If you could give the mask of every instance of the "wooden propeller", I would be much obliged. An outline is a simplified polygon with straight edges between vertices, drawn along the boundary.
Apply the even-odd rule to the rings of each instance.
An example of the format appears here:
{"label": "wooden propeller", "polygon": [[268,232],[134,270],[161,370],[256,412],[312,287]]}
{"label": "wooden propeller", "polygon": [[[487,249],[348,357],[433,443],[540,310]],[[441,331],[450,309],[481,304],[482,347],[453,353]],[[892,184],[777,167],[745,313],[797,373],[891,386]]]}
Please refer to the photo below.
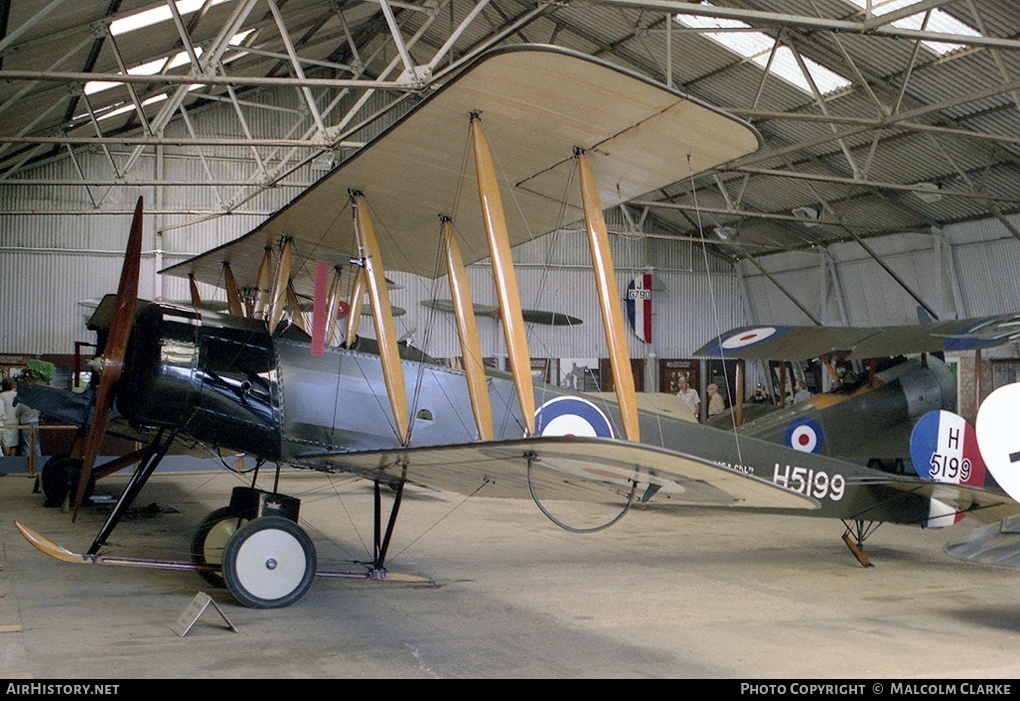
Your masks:
{"label": "wooden propeller", "polygon": [[135,314],[138,289],[141,258],[143,198],[139,197],[135,209],[117,293],[114,313],[108,332],[104,350],[102,368],[95,396],[92,419],[85,435],[82,451],[82,464],[73,506],[73,520],[77,517],[107,427],[115,396],[115,388],[122,374],[124,361]]}

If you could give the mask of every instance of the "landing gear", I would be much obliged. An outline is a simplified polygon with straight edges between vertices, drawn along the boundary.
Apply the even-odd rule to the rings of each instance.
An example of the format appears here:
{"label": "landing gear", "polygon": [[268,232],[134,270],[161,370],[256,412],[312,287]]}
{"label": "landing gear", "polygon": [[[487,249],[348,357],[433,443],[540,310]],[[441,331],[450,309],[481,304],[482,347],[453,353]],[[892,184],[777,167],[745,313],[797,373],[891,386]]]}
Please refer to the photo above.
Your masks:
{"label": "landing gear", "polygon": [[212,511],[199,525],[192,542],[191,556],[200,576],[213,586],[226,587],[239,603],[252,608],[275,608],[287,606],[295,602],[305,594],[315,576],[317,562],[314,546],[305,531],[297,524],[301,501],[283,494],[266,492],[252,487],[234,487],[229,505]]}
{"label": "landing gear", "polygon": [[[172,440],[171,436],[165,443],[154,441],[132,476],[107,520],[87,553],[79,554],[65,549],[21,524],[16,524],[23,536],[40,551],[60,561],[82,564],[129,566],[180,571],[197,570],[210,584],[225,586],[239,603],[250,608],[278,608],[292,605],[304,596],[315,577],[382,580],[388,578],[385,566],[386,554],[394,529],[406,479],[406,467],[399,481],[374,482],[374,550],[371,562],[362,562],[363,571],[318,570],[317,554],[310,537],[297,523],[300,500],[275,492],[267,492],[251,487],[234,487],[229,506],[214,511],[205,518],[193,539],[191,562],[103,555],[99,553],[107,538],[161,459]],[[381,492],[386,486],[396,491],[384,530]],[[396,575],[396,581],[424,584],[430,582],[424,578]]]}
{"label": "landing gear", "polygon": [[227,542],[222,554],[222,576],[230,593],[243,605],[253,608],[278,608],[287,606],[297,601],[306,593],[314,578],[317,566],[315,549],[310,539],[303,529],[291,520],[277,516],[264,516],[249,522],[239,528]]}
{"label": "landing gear", "polygon": [[[307,592],[317,573],[317,555],[311,539],[298,524],[300,500],[278,493],[265,492],[252,487],[235,487],[231,495],[230,505],[212,512],[204,519],[193,539],[192,561],[201,567],[197,570],[207,582],[219,586],[224,585],[239,603],[250,608],[282,608],[295,603]],[[401,502],[406,473],[398,480],[374,484],[374,549],[372,561],[363,575],[329,572],[322,576],[386,579],[385,559]],[[381,492],[385,485],[394,490],[395,494],[388,522],[383,529]],[[207,565],[220,565],[220,571]]]}
{"label": "landing gear", "polygon": [[843,520],[845,530],[842,539],[847,546],[861,565],[865,567],[872,567],[873,565],[863,552],[863,548],[864,542],[869,535],[874,532],[880,524],[861,520],[850,522]]}
{"label": "landing gear", "polygon": [[201,522],[193,538],[191,552],[192,562],[199,566],[198,573],[210,585],[221,588],[226,586],[220,570],[206,568],[205,565],[222,566],[223,552],[227,543],[237,530],[250,521],[250,517],[230,505],[213,511]]}
{"label": "landing gear", "polygon": [[[42,488],[45,498],[44,507],[61,507],[69,494],[76,494],[83,462],[79,459],[73,459],[65,455],[56,455],[49,459],[42,468],[41,480]],[[91,497],[95,486],[95,476],[90,474],[84,497],[86,501]]]}

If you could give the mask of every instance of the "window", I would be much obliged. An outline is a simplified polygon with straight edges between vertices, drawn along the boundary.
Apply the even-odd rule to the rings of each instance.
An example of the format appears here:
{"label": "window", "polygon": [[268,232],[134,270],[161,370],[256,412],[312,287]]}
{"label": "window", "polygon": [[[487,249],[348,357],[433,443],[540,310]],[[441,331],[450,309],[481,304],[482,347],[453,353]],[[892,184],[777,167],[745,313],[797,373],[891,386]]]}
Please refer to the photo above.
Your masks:
{"label": "window", "polygon": [[[770,68],[771,73],[807,93],[812,93],[809,82],[789,47],[782,45],[775,49],[775,39],[737,20],[695,15],[678,14],[673,17],[678,23],[691,28],[705,30],[705,35],[739,55],[750,60],[764,69]],[[808,58],[803,56],[804,66],[821,94],[827,94],[847,87],[852,83],[848,79]],[[775,55],[769,68],[769,60],[774,49]],[[710,2],[702,2],[701,6],[711,6]]]}
{"label": "window", "polygon": [[[922,30],[940,33],[977,37],[981,35],[978,31],[939,8],[935,8],[931,10],[927,26],[923,23],[927,12],[922,10],[912,15],[892,22],[893,26],[903,29]],[[920,0],[872,0],[872,11],[875,16],[879,16],[914,5]],[[939,55],[944,55],[963,47],[959,44],[928,41],[924,40],[922,44]],[[867,0],[845,0],[862,9],[866,9]]]}
{"label": "window", "polygon": [[[146,10],[118,19],[111,23],[110,27],[112,35],[117,36],[139,29],[166,21],[172,20],[173,16],[169,6],[161,5],[152,9]],[[202,7],[204,0],[179,0],[176,4],[177,9],[182,17],[197,11]],[[227,0],[212,0],[210,7],[229,1]]]}

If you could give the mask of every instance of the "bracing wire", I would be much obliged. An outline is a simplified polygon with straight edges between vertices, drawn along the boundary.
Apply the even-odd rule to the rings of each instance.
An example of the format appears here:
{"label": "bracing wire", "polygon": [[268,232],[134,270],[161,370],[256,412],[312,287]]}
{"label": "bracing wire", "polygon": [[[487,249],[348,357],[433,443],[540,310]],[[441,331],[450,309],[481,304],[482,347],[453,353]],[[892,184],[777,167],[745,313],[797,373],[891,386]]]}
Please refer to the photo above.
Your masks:
{"label": "bracing wire", "polygon": [[[708,287],[712,316],[716,329],[716,336],[721,348],[723,331],[715,293],[715,287],[709,263],[708,254],[697,191],[691,156],[687,154],[687,159],[691,189],[698,232],[700,240],[700,247],[707,278],[709,282]],[[731,412],[731,422],[738,462],[743,463],[739,433],[736,429],[735,414]],[[729,378],[725,362],[723,362],[723,373],[726,386],[729,387]]]}

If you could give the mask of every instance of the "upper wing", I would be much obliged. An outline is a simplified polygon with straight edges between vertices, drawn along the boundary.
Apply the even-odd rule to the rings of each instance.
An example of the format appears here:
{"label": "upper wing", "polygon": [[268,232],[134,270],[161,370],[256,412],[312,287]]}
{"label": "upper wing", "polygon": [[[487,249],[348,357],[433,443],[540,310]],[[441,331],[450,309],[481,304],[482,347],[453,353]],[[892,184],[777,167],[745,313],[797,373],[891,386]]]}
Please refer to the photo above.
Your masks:
{"label": "upper wing", "polygon": [[296,240],[295,271],[329,251],[353,256],[356,250],[351,212],[345,210],[350,190],[362,191],[372,209],[386,269],[407,271],[429,278],[438,276],[435,261],[440,239],[439,214],[451,216],[457,229],[465,265],[489,257],[476,191],[464,185],[464,176],[474,177],[468,136],[470,113],[479,113],[504,182],[511,183],[513,201],[505,204],[511,246],[519,244],[581,218],[580,193],[565,194],[573,162],[572,146],[587,149],[604,209],[756,150],[761,142],[758,133],[746,123],[645,78],[584,55],[553,47],[523,46],[488,52],[433,92],[396,123],[249,234],[233,242],[169,268],[162,272],[222,286],[223,264],[228,261],[240,288],[253,286],[264,251],[285,236]]}
{"label": "upper wing", "polygon": [[878,327],[762,326],[746,326],[724,333],[695,352],[696,357],[730,357],[754,360],[803,361],[837,352],[849,352],[848,358],[868,359],[908,354],[970,350],[998,345],[1020,337],[1020,313],[971,319],[955,320],[928,324]]}
{"label": "upper wing", "polygon": [[641,444],[592,437],[560,436],[524,438],[500,441],[334,455],[325,459],[331,467],[381,479],[406,477],[412,483],[467,494],[494,497],[527,498],[529,494],[528,466],[530,461],[535,494],[541,499],[602,502],[630,491],[632,481],[639,484],[638,498],[657,497],[684,504],[814,509],[819,507],[817,500],[697,456]]}

